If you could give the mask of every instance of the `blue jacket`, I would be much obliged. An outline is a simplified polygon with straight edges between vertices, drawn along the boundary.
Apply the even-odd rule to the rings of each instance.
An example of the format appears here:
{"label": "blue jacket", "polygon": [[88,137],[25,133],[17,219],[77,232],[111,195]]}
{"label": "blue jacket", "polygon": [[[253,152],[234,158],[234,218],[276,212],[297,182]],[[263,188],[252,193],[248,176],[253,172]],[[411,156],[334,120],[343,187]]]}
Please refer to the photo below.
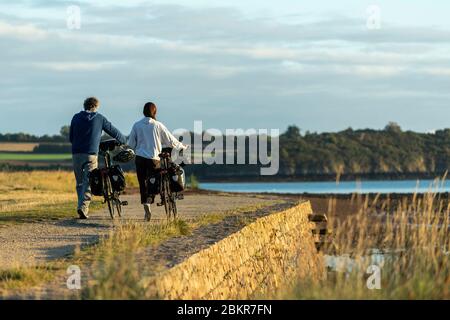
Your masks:
{"label": "blue jacket", "polygon": [[99,152],[99,147],[101,140],[103,130],[113,138],[124,144],[126,143],[126,137],[117,129],[103,116],[99,113],[82,111],[73,117],[70,128],[70,141],[72,144],[72,154],[84,154],[97,155]]}

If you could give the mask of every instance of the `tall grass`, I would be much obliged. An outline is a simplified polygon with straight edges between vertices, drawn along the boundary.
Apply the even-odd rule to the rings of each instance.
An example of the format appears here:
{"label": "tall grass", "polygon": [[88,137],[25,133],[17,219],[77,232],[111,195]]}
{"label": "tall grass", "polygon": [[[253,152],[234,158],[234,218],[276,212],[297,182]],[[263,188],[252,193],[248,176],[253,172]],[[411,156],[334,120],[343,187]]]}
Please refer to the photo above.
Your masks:
{"label": "tall grass", "polygon": [[[439,194],[431,191],[427,194],[405,197],[398,202],[388,198],[382,201],[378,195],[373,201],[368,196],[363,198],[364,204],[358,213],[344,220],[334,222],[334,241],[338,249],[329,259],[338,263],[338,270],[330,273],[327,279],[317,284],[299,282],[294,292],[290,292],[286,297],[298,299],[450,299],[450,207],[447,200]],[[377,265],[381,271],[381,289],[370,290],[366,283],[371,275],[367,268],[372,265]],[[436,180],[436,187],[442,182]]]}
{"label": "tall grass", "polygon": [[189,188],[192,190],[197,190],[201,187],[200,186],[199,182],[197,178],[194,174],[191,174],[189,178]]}

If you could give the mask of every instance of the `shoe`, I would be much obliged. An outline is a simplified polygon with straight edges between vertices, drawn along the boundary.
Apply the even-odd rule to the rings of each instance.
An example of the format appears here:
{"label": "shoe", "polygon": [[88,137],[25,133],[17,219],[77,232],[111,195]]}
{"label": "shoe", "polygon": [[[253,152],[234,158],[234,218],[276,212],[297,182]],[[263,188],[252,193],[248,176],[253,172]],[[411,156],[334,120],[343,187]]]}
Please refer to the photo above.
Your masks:
{"label": "shoe", "polygon": [[145,218],[144,216],[145,221],[149,222],[151,219],[151,209],[150,204],[144,204]]}
{"label": "shoe", "polygon": [[80,219],[84,220],[89,218],[88,214],[85,213],[82,209],[78,209],[78,212],[77,210]]}

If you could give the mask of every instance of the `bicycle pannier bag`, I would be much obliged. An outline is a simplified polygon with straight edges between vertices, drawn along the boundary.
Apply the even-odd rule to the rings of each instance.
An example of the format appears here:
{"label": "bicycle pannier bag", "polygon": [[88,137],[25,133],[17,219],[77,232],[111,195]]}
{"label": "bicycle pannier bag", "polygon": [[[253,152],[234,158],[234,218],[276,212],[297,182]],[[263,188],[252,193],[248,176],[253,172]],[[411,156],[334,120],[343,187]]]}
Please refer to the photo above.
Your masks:
{"label": "bicycle pannier bag", "polygon": [[96,196],[102,196],[103,194],[103,181],[101,175],[101,173],[99,169],[95,169],[89,173],[89,181],[92,194]]}
{"label": "bicycle pannier bag", "polygon": [[155,175],[157,174],[150,176],[147,181],[148,194],[151,195],[156,195],[160,193],[160,180],[159,175]]}
{"label": "bicycle pannier bag", "polygon": [[171,173],[170,174],[170,185],[171,191],[176,193],[178,192],[182,192],[185,188],[185,174],[184,170],[180,167],[177,167],[175,171]]}
{"label": "bicycle pannier bag", "polygon": [[121,167],[117,165],[111,167],[109,173],[113,191],[117,192],[121,192],[125,190],[126,186],[125,174],[124,173]]}

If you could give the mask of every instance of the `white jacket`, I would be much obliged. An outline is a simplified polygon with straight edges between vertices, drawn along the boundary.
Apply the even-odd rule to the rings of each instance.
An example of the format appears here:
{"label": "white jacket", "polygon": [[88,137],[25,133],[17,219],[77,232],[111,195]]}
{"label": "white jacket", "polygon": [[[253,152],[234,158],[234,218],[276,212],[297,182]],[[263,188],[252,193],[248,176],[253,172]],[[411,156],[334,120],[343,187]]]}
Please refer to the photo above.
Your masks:
{"label": "white jacket", "polygon": [[159,160],[159,155],[162,151],[162,147],[170,147],[179,150],[187,148],[182,143],[178,141],[162,123],[149,117],[144,117],[143,119],[135,123],[129,136],[128,145],[135,150],[137,156],[143,157],[149,159]]}

